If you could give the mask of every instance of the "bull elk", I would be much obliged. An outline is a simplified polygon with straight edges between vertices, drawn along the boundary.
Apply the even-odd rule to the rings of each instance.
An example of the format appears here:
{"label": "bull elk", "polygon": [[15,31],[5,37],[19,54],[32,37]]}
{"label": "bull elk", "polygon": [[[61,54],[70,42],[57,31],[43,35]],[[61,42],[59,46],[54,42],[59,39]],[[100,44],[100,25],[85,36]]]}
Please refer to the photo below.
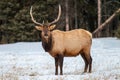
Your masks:
{"label": "bull elk", "polygon": [[49,53],[55,60],[55,75],[58,75],[58,66],[60,66],[60,75],[64,74],[63,73],[63,69],[62,71],[63,65],[64,56],[65,57],[71,57],[78,56],[80,54],[82,57],[85,63],[84,72],[87,72],[88,68],[89,65],[89,72],[91,72],[92,64],[92,59],[90,53],[91,46],[92,42],[92,35],[89,31],[82,29],[77,29],[69,31],[66,31],[54,30],[56,26],[55,23],[58,22],[59,19],[61,14],[61,7],[59,4],[59,11],[58,16],[55,20],[50,23],[49,22],[47,23],[40,23],[36,21],[33,17],[32,12],[32,6],[30,10],[30,15],[33,22],[39,26],[35,26],[36,29],[41,31],[41,35],[42,45],[45,51]]}

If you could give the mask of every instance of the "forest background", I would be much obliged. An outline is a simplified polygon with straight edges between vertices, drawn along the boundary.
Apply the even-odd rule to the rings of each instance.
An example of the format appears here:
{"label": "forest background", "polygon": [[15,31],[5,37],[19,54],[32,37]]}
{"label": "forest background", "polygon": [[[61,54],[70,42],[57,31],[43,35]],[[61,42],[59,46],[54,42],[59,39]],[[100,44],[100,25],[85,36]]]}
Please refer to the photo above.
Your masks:
{"label": "forest background", "polygon": [[[45,23],[46,21],[50,22],[54,20],[57,16],[58,12],[58,5],[60,4],[62,8],[62,14],[57,24],[57,28],[64,31],[69,30],[80,28],[86,29],[87,30],[91,32],[98,28],[98,0],[0,0],[0,43],[2,44],[6,43],[21,42],[26,41],[24,42],[40,41],[41,39],[39,34],[40,32],[35,29],[35,25],[32,21],[29,14],[31,6],[33,6],[33,15],[37,22],[38,22],[42,23],[44,19]],[[101,0],[101,24],[105,22],[114,12],[120,8],[120,0]],[[99,38],[100,37],[116,37],[120,38],[120,13],[119,15],[114,17],[110,22],[110,23],[105,26],[100,32]],[[68,23],[67,23],[66,23],[66,19],[68,19]],[[66,24],[67,24],[70,26],[66,26]]]}

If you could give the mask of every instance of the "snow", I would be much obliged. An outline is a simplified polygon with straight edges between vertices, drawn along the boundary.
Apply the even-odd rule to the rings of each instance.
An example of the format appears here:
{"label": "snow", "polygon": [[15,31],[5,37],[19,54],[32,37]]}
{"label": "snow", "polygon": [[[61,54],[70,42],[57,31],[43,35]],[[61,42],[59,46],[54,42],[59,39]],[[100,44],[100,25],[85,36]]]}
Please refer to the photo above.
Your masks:
{"label": "snow", "polygon": [[72,57],[66,57],[64,58],[63,73],[64,75],[60,76],[62,75],[55,76],[54,73],[55,73],[54,58],[50,56],[46,51],[45,53],[43,49],[41,46],[41,42],[21,42],[12,44],[8,44],[0,45],[0,80],[120,80],[120,40],[119,40],[116,38],[95,38],[97,39],[93,39],[91,53],[93,59],[92,72],[93,73],[88,73],[82,74],[84,67],[84,62],[81,57],[82,56]]}

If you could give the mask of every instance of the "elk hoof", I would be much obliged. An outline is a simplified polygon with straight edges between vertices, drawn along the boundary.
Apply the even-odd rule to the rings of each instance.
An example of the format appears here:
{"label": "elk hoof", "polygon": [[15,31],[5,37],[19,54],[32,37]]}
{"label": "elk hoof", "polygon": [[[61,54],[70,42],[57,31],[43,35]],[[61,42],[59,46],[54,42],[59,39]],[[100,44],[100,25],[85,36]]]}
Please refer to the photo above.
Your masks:
{"label": "elk hoof", "polygon": [[55,73],[55,75],[58,75],[58,73]]}
{"label": "elk hoof", "polygon": [[60,73],[60,75],[63,75],[63,73]]}

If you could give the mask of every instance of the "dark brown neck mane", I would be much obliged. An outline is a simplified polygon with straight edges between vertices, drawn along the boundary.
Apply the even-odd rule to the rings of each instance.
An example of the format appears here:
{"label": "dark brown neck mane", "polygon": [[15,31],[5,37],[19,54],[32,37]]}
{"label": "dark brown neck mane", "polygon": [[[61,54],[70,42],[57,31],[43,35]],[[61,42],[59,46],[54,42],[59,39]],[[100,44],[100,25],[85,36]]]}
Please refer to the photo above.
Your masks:
{"label": "dark brown neck mane", "polygon": [[43,40],[43,37],[42,40],[42,45],[45,51],[48,52],[51,50],[53,45],[51,44],[53,44],[52,41],[52,34],[50,34],[50,37],[48,39],[48,43]]}

